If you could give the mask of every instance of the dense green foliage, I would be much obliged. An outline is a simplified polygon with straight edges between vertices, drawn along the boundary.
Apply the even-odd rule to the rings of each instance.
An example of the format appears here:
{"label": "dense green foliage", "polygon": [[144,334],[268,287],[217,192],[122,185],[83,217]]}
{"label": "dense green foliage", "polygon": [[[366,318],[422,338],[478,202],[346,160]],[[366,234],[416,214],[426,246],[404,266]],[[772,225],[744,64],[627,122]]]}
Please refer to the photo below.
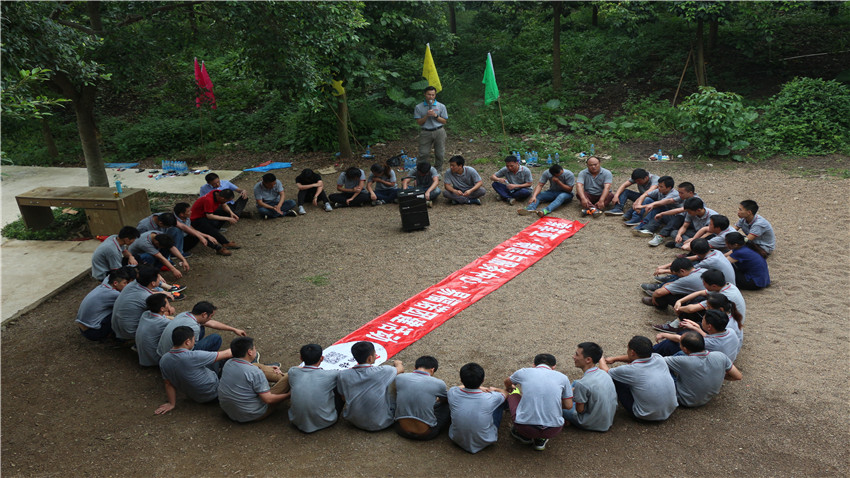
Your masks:
{"label": "dense green foliage", "polygon": [[810,78],[797,78],[783,86],[781,91],[770,100],[763,117],[758,142],[763,150],[773,152],[781,152],[800,155],[827,153],[847,149],[850,145],[850,87],[837,82]]}
{"label": "dense green foliage", "polygon": [[54,217],[54,221],[49,227],[39,230],[28,229],[21,218],[6,225],[0,231],[0,235],[7,238],[22,240],[66,240],[81,237],[90,237],[86,220],[85,210],[75,209],[78,213],[74,215],[63,213],[61,209],[57,208],[52,210]]}
{"label": "dense green foliage", "polygon": [[[136,161],[149,157],[178,157],[191,160],[203,152],[237,148],[253,151],[338,151],[337,98],[331,95],[330,80],[342,80],[346,89],[353,148],[409,136],[415,129],[410,110],[421,98],[424,43],[430,43],[444,89],[437,98],[449,106],[451,134],[500,142],[502,151],[577,152],[595,144],[610,151],[621,142],[642,141],[656,143],[663,137],[686,135],[689,147],[701,154],[736,155],[748,142],[747,155],[759,157],[779,152],[803,154],[850,150],[841,84],[827,81],[842,73],[840,51],[848,49],[849,5],[802,2],[599,2],[599,26],[592,26],[590,2],[564,2],[560,36],[560,90],[553,88],[553,4],[545,2],[455,2],[457,33],[449,33],[449,9],[446,2],[101,2],[98,8],[83,2],[2,2],[4,35],[3,52],[3,95],[21,72],[47,67],[79,88],[98,88],[94,106],[99,144],[106,161]],[[73,108],[48,108],[51,131],[61,156],[49,157],[38,120],[15,117],[3,107],[2,146],[5,157],[17,164],[78,163],[83,154]],[[717,90],[698,92],[691,65],[685,72],[678,98],[692,97],[677,109],[671,106],[699,20],[715,23],[716,47],[706,42],[707,82]],[[218,110],[196,109],[192,60],[204,60],[215,85]],[[484,106],[481,79],[487,52],[492,54],[502,102]],[[60,98],[59,89],[39,88],[30,95],[48,102]],[[100,33],[67,25],[90,25],[94,14],[104,26]],[[789,62],[783,59],[814,52],[829,54]],[[828,86],[793,80],[794,76],[808,76]],[[764,114],[750,125],[754,110]],[[804,105],[794,97],[812,100]]]}

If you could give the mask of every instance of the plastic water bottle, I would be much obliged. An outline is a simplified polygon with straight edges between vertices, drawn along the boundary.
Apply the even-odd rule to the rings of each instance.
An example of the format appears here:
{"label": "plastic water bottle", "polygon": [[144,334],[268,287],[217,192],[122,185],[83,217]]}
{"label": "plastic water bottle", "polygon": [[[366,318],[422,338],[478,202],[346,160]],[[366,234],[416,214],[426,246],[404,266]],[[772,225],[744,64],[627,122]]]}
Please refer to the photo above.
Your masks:
{"label": "plastic water bottle", "polygon": [[591,144],[590,150],[590,154],[591,156],[595,154],[595,148],[594,144]]}
{"label": "plastic water bottle", "polygon": [[539,165],[539,157],[537,151],[532,151],[532,154],[534,165],[537,166]]}
{"label": "plastic water bottle", "polygon": [[120,180],[116,180],[115,182],[116,190],[119,195],[123,193],[122,184]]}
{"label": "plastic water bottle", "polygon": [[521,156],[519,151],[516,151],[515,154],[516,157],[518,162],[521,162]]}
{"label": "plastic water bottle", "polygon": [[552,165],[553,161],[552,159],[552,155],[550,154],[549,153],[547,160],[547,165]]}
{"label": "plastic water bottle", "polygon": [[559,164],[560,162],[559,153],[556,152],[555,155],[555,160],[554,158],[555,164]]}
{"label": "plastic water bottle", "polygon": [[662,161],[663,155],[662,156],[662,151],[663,150],[659,149],[657,155],[657,159],[658,161]]}

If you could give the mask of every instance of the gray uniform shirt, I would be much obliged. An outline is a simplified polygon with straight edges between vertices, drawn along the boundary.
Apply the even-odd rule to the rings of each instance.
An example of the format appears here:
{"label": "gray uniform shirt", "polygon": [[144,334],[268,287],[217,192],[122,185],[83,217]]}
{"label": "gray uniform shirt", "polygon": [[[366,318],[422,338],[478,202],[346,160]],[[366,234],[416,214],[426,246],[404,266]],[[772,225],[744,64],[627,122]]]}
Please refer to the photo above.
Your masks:
{"label": "gray uniform shirt", "polygon": [[685,223],[690,223],[696,232],[702,228],[709,225],[710,217],[718,213],[713,210],[704,206],[704,214],[700,216],[695,216],[690,214],[686,214]]}
{"label": "gray uniform shirt", "polygon": [[463,171],[460,175],[453,174],[449,168],[444,174],[444,183],[451,184],[454,188],[463,192],[472,188],[481,180],[479,173],[473,168],[465,165]]}
{"label": "gray uniform shirt", "polygon": [[335,406],[334,390],[337,386],[338,370],[325,370],[315,366],[291,367],[288,372],[288,377],[291,390],[290,406],[288,414],[290,422],[303,432],[310,433],[333,425],[337,420],[337,412]]}
{"label": "gray uniform shirt", "polygon": [[110,270],[122,267],[123,252],[126,248],[118,244],[118,234],[110,236],[99,245],[94,252],[92,258],[92,277],[101,281],[107,276]]}
{"label": "gray uniform shirt", "polygon": [[723,231],[715,235],[710,239],[708,240],[710,248],[718,250],[724,253],[729,249],[726,247],[725,236],[732,232],[736,232],[732,226],[729,226]]}
{"label": "gray uniform shirt", "polygon": [[600,172],[594,178],[586,167],[579,174],[576,180],[576,182],[584,185],[584,189],[587,194],[594,195],[601,195],[604,189],[604,185],[612,183],[613,179],[612,173],[608,170],[604,168],[600,168]]}
{"label": "gray uniform shirt", "polygon": [[110,320],[114,304],[120,293],[109,285],[101,284],[88,293],[81,303],[75,321],[87,327],[95,329],[99,329],[104,320]]}
{"label": "gray uniform shirt", "polygon": [[677,406],[677,401],[675,385],[665,361],[659,354],[653,353],[650,357],[636,360],[628,364],[612,368],[609,372],[612,379],[630,386],[634,400],[633,411],[634,415],[645,420],[659,421],[667,419],[673,412]]}
{"label": "gray uniform shirt", "polygon": [[218,396],[220,406],[232,420],[239,422],[248,422],[258,419],[266,413],[268,406],[257,394],[268,392],[270,389],[268,381],[261,370],[243,359],[234,358],[225,363],[218,386]]}
{"label": "gray uniform shirt", "polygon": [[717,351],[722,352],[733,362],[735,361],[740,347],[740,341],[735,331],[728,327],[722,332],[708,335],[704,337],[705,345],[705,349],[709,351]]}
{"label": "gray uniform shirt", "polygon": [[359,179],[348,179],[345,174],[345,172],[341,172],[337,180],[337,185],[343,186],[343,188],[350,189],[354,188],[360,185],[360,182],[366,180],[366,176],[362,169],[360,171],[360,175]]}
{"label": "gray uniform shirt", "polygon": [[396,379],[397,371],[395,367],[385,366],[357,365],[350,369],[341,371],[338,378],[338,390],[345,398],[346,402],[343,417],[359,428],[369,431],[376,431],[389,427],[393,422],[395,404],[388,390],[389,385]]}
{"label": "gray uniform shirt", "polygon": [[696,264],[699,268],[704,270],[713,269],[719,269],[724,275],[725,281],[728,283],[736,284],[734,267],[732,265],[722,252],[715,250],[710,250],[703,259]]}
{"label": "gray uniform shirt", "polygon": [[[648,182],[642,185],[638,184],[637,187],[639,193],[642,194],[648,190],[649,188],[658,184],[659,176],[654,174],[650,173]],[[636,183],[631,183],[634,184]]]}
{"label": "gray uniform shirt", "polygon": [[414,172],[413,175],[417,187],[423,188],[427,188],[431,186],[434,182],[434,177],[439,177],[439,173],[436,168],[432,166],[427,175],[423,175],[417,171]]}
{"label": "gray uniform shirt", "polygon": [[167,353],[174,345],[172,342],[172,333],[175,328],[181,326],[186,326],[193,329],[195,337],[195,341],[200,340],[201,326],[197,321],[195,317],[192,313],[187,311],[179,314],[167,324],[160,337],[157,348],[157,354],[161,357]]}
{"label": "gray uniform shirt", "polygon": [[[419,119],[425,117],[428,110],[434,109],[437,110],[437,116],[441,118],[448,119],[447,110],[445,105],[435,100],[433,104],[429,105],[424,101],[415,106],[414,111],[414,119]],[[424,129],[432,130],[444,126],[434,118],[428,117],[424,124],[420,127]]]}
{"label": "gray uniform shirt", "polygon": [[434,407],[437,397],[447,397],[447,388],[444,381],[431,376],[427,372],[417,371],[401,374],[396,377],[397,404],[395,414],[395,419],[412,418],[420,421],[432,427],[437,426],[437,420],[434,411]]}
{"label": "gray uniform shirt", "polygon": [[[568,192],[559,185],[552,181],[553,175],[546,169],[541,175],[539,182],[541,184],[550,183],[549,191],[558,192]],[[574,187],[576,182],[574,174],[571,171],[564,169],[558,177],[566,186]]]}
{"label": "gray uniform shirt", "polygon": [[167,380],[178,390],[184,393],[191,399],[199,403],[205,403],[216,399],[219,380],[215,372],[209,366],[215,362],[217,356],[217,352],[189,350],[182,348],[169,350],[160,360],[159,364],[163,379]]}
{"label": "gray uniform shirt", "polygon": [[[375,182],[373,186],[373,190],[379,190],[392,189],[396,187],[395,185],[397,181],[396,175],[394,170],[390,169],[390,177],[388,178],[382,175],[378,178],[384,180],[394,183],[391,187],[379,182]],[[375,178],[374,174],[370,173],[367,182],[372,182]]]}
{"label": "gray uniform shirt", "polygon": [[505,178],[509,184],[515,184],[533,183],[533,178],[532,173],[528,167],[520,165],[516,173],[511,173],[507,167],[503,167],[494,174],[498,178]]}
{"label": "gray uniform shirt", "polygon": [[145,253],[155,255],[161,251],[153,244],[152,235],[162,234],[163,233],[153,230],[141,234],[141,236],[132,243],[129,248],[129,252],[135,256]]}
{"label": "gray uniform shirt", "polygon": [[121,292],[115,302],[113,308],[111,325],[116,337],[127,340],[135,338],[135,335],[141,315],[147,309],[146,300],[149,295],[153,293],[151,290],[141,285],[135,280],[127,284]]}
{"label": "gray uniform shirt", "polygon": [[698,407],[704,405],[717,395],[722,387],[726,372],[733,366],[732,362],[725,354],[715,351],[705,351],[688,355],[664,357],[669,370],[677,376],[676,391],[679,405],[689,407]]}
{"label": "gray uniform shirt", "polygon": [[158,364],[160,358],[157,352],[157,348],[163,331],[171,321],[164,316],[150,311],[145,311],[140,318],[135,337],[140,366],[154,366]]}
{"label": "gray uniform shirt", "polygon": [[756,245],[760,246],[765,252],[770,253],[775,249],[775,235],[771,224],[765,219],[759,215],[755,215],[752,223],[747,223],[745,219],[741,218],[737,223],[737,225],[745,235],[754,234],[755,236],[752,242]]}
{"label": "gray uniform shirt", "polygon": [[269,189],[265,188],[261,180],[253,187],[253,192],[255,200],[261,200],[267,204],[274,206],[280,201],[280,193],[284,191],[284,188],[280,180],[275,180],[274,185]]}
{"label": "gray uniform shirt", "polygon": [[141,233],[152,231],[160,232],[165,233],[167,228],[161,227],[154,221],[154,217],[164,213],[155,213],[141,220],[135,228]]}
{"label": "gray uniform shirt", "polygon": [[696,266],[689,275],[663,285],[662,287],[672,294],[677,295],[686,295],[698,291],[705,290],[701,277],[704,271],[704,270]]}
{"label": "gray uniform shirt", "polygon": [[587,370],[582,377],[573,383],[573,392],[575,404],[581,403],[585,405],[584,412],[576,414],[576,419],[579,425],[584,429],[603,432],[608,430],[612,426],[617,404],[616,390],[610,375],[596,366]]}
{"label": "gray uniform shirt", "polygon": [[520,385],[522,392],[522,398],[519,404],[516,415],[516,423],[520,424],[550,427],[561,427],[564,423],[562,412],[562,399],[573,397],[572,389],[568,378],[563,374],[541,364],[533,368],[523,368],[513,373],[509,378],[512,383]]}
{"label": "gray uniform shirt", "polygon": [[505,402],[502,394],[497,392],[485,392],[479,389],[470,389],[458,387],[452,387],[447,394],[451,417],[451,424],[449,430],[449,438],[469,453],[476,453],[489,445],[497,442],[498,436],[498,431],[493,421],[493,412]]}

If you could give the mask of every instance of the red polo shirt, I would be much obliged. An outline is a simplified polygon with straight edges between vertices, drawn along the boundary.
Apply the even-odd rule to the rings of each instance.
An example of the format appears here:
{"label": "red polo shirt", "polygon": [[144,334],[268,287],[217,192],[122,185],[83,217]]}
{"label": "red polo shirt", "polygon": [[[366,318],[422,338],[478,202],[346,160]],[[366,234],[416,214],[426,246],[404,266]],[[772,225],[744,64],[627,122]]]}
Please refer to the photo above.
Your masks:
{"label": "red polo shirt", "polygon": [[219,204],[215,200],[214,195],[215,191],[211,191],[197,200],[196,200],[191,207],[190,214],[190,220],[194,221],[203,217],[208,213],[214,213],[219,208]]}

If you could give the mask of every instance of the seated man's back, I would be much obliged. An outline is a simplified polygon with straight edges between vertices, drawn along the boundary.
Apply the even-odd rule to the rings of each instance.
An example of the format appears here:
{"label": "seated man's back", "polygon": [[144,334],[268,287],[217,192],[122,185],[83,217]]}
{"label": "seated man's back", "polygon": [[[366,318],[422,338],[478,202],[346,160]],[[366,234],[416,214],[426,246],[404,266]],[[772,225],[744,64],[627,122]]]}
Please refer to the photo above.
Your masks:
{"label": "seated man's back", "polygon": [[679,405],[689,407],[698,407],[706,404],[719,393],[726,373],[733,365],[731,359],[721,352],[713,351],[703,351],[689,355],[677,355],[664,358],[670,371],[677,375],[676,388],[677,398]]}
{"label": "seated man's back", "polygon": [[341,371],[339,375],[339,391],[345,397],[346,403],[343,417],[357,427],[370,431],[380,430],[388,427],[393,423],[394,413],[394,404],[387,388],[395,381],[397,373],[396,368],[389,366],[358,365],[348,370]]}
{"label": "seated man's back", "polygon": [[264,416],[268,409],[268,405],[260,398],[258,394],[270,391],[270,386],[263,372],[248,361],[238,358],[233,358],[224,365],[218,387],[219,404],[231,419],[238,422],[249,422]]}
{"label": "seated man's back", "polygon": [[218,395],[218,388],[219,378],[210,366],[216,361],[218,354],[214,352],[190,350],[183,348],[174,348],[165,353],[160,360],[159,365],[163,378],[168,381],[178,390],[186,394],[192,400],[199,403],[205,403],[216,399]]}
{"label": "seated man's back", "polygon": [[[159,313],[149,311],[145,311],[141,316],[136,334],[136,345],[139,358],[139,364],[142,366],[157,366],[160,358],[157,352],[157,348],[162,334],[166,327],[171,321],[163,315]],[[150,297],[160,296],[164,298],[164,294],[155,294]],[[175,309],[171,308],[172,314]]]}
{"label": "seated man's back", "polygon": [[335,402],[334,390],[337,386],[338,371],[321,369],[317,366],[308,366],[302,367],[293,367],[289,369],[288,374],[291,391],[289,414],[289,421],[303,432],[310,433],[325,428],[334,424],[338,418]]}
{"label": "seated man's back", "polygon": [[666,420],[673,412],[677,405],[675,386],[664,359],[659,354],[653,353],[650,357],[637,359],[628,364],[611,369],[609,373],[612,379],[629,385],[634,399],[634,403],[631,411],[638,418],[655,421]]}

